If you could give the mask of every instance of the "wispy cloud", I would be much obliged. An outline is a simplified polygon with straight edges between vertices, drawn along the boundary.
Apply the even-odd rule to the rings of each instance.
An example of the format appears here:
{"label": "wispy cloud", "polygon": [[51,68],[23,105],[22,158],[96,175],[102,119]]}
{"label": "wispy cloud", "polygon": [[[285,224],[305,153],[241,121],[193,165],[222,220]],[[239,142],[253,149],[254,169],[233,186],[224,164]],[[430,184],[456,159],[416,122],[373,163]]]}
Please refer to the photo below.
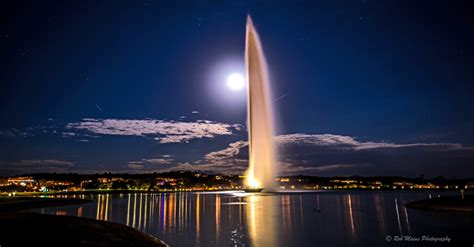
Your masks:
{"label": "wispy cloud", "polygon": [[159,143],[176,143],[187,142],[194,139],[211,138],[223,135],[231,135],[233,130],[237,130],[240,126],[204,120],[199,120],[195,122],[169,121],[148,119],[144,120],[122,119],[83,119],[83,121],[66,124],[66,128],[72,130],[82,130],[101,135],[139,136],[146,137],[154,137]]}
{"label": "wispy cloud", "polygon": [[237,156],[240,152],[241,149],[249,145],[247,141],[238,141],[236,142],[230,143],[228,147],[222,150],[212,152],[205,155],[206,160],[221,160],[226,159]]}
{"label": "wispy cloud", "polygon": [[236,159],[229,162],[219,162],[219,161],[207,163],[202,163],[207,161],[189,162],[179,163],[175,166],[165,169],[164,171],[180,170],[195,171],[215,173],[222,174],[242,174],[246,169],[248,164],[248,160],[240,160]]}
{"label": "wispy cloud", "polygon": [[174,159],[169,155],[161,155],[160,157],[156,158],[146,158],[136,161],[131,161],[127,163],[127,167],[131,169],[137,170],[148,171],[160,171],[165,170],[170,166],[162,166],[165,165],[170,165],[174,163]]}
{"label": "wispy cloud", "polygon": [[[458,143],[411,143],[399,144],[390,142],[360,141],[350,136],[327,134],[289,134],[274,137],[279,148],[280,166],[280,172],[284,174],[305,173],[310,173],[322,175],[352,175],[362,174],[383,175],[383,173],[395,175],[415,175],[423,173],[443,174],[442,170],[448,172],[444,174],[450,174],[449,166],[457,166],[456,171],[461,174],[467,165],[474,160],[474,148],[464,146]],[[180,164],[179,168],[236,172],[244,170],[248,165],[248,141],[237,141],[229,144],[226,148],[206,154],[203,160],[195,163]],[[437,168],[429,170],[431,166]],[[407,170],[407,166],[413,168]],[[404,162],[403,166],[398,165]]]}
{"label": "wispy cloud", "polygon": [[70,132],[62,132],[62,137],[66,138],[70,138],[76,136],[76,133]]}
{"label": "wispy cloud", "polygon": [[455,143],[419,143],[397,144],[389,142],[363,142],[357,141],[354,137],[348,136],[329,134],[295,134],[281,135],[276,137],[276,141],[281,145],[297,143],[304,144],[309,144],[323,146],[337,146],[340,148],[349,148],[357,150],[367,149],[388,148],[421,147],[419,146],[429,147],[433,147],[439,149],[456,149],[463,148],[461,144]]}
{"label": "wispy cloud", "polygon": [[22,160],[18,162],[14,162],[13,164],[20,166],[25,166],[44,165],[50,165],[65,166],[69,167],[74,166],[74,163],[72,162],[60,160],[48,159],[45,159],[41,160]]}
{"label": "wispy cloud", "polygon": [[26,137],[30,136],[30,133],[28,131],[24,131],[14,128],[10,129],[4,130],[0,130],[0,136],[13,137],[19,136],[22,137]]}
{"label": "wispy cloud", "polygon": [[144,161],[151,164],[170,164],[174,161],[173,159],[159,158],[155,158],[153,159],[143,159],[143,161]]}
{"label": "wispy cloud", "polygon": [[143,163],[139,162],[129,162],[127,165],[128,168],[135,170],[140,170],[144,168],[145,166],[144,167]]}
{"label": "wispy cloud", "polygon": [[351,168],[355,166],[357,166],[357,164],[333,164],[317,166],[317,167],[313,166],[309,166],[297,165],[290,163],[285,162],[281,162],[280,164],[279,171],[283,174],[292,174],[308,172],[328,171],[332,171],[337,170],[343,168]]}

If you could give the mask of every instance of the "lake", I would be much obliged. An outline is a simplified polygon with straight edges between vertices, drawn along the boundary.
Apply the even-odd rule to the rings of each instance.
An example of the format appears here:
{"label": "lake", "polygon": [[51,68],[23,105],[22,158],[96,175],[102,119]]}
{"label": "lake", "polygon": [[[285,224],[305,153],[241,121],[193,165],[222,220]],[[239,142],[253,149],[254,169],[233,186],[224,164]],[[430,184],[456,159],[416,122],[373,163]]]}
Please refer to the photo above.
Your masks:
{"label": "lake", "polygon": [[424,246],[473,245],[474,214],[433,212],[406,208],[405,204],[411,201],[441,196],[455,195],[459,192],[432,191],[315,191],[271,194],[260,193],[250,194],[239,192],[214,192],[142,193],[121,194],[81,195],[68,196],[92,199],[93,203],[79,205],[38,209],[33,211],[47,214],[66,215],[92,218],[125,224],[158,238],[171,246]]}

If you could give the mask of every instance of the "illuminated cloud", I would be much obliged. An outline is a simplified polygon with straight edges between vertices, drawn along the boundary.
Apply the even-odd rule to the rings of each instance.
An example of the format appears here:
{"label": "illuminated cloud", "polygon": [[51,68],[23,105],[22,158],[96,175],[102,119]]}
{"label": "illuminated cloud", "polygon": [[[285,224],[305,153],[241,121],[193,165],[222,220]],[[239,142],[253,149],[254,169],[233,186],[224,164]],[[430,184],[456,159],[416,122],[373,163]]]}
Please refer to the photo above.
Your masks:
{"label": "illuminated cloud", "polygon": [[222,150],[217,151],[206,154],[205,157],[208,160],[221,160],[226,159],[237,156],[242,148],[248,146],[248,142],[246,141],[238,141],[236,142],[230,143],[228,147]]}
{"label": "illuminated cloud", "polygon": [[[415,143],[399,144],[388,142],[359,141],[353,137],[349,136],[326,134],[290,134],[274,137],[279,149],[280,167],[281,174],[308,174],[329,176],[338,175],[389,175],[416,176],[422,173],[435,176],[442,174],[453,174],[454,170],[461,176],[466,171],[473,170],[471,164],[474,160],[474,147],[465,147],[457,143]],[[236,172],[244,170],[248,165],[248,141],[237,141],[229,144],[226,148],[206,154],[202,162],[206,165],[194,164],[181,165],[181,168],[206,170],[219,170],[230,172]],[[409,171],[405,167],[410,167]]]}
{"label": "illuminated cloud", "polygon": [[211,138],[223,135],[232,135],[232,131],[241,129],[238,125],[227,124],[205,120],[199,120],[194,122],[171,121],[147,119],[143,120],[121,119],[91,119],[89,118],[82,121],[67,124],[65,129],[87,131],[95,134],[104,135],[135,136],[148,137],[152,137],[160,143],[180,143],[190,141],[194,139]]}

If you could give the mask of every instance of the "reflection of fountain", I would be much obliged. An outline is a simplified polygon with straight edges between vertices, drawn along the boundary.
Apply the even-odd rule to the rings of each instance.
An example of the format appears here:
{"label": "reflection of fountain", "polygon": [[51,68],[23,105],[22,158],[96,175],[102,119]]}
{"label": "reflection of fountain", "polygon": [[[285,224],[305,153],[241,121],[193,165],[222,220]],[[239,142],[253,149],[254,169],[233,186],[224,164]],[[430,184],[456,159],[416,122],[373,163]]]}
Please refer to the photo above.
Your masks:
{"label": "reflection of fountain", "polygon": [[246,219],[249,237],[251,241],[251,246],[277,246],[279,245],[277,236],[275,236],[275,228],[277,224],[275,221],[276,209],[275,211],[276,203],[276,198],[273,196],[261,196],[252,194],[246,197]]}
{"label": "reflection of fountain", "polygon": [[269,80],[266,62],[261,45],[259,37],[253,26],[250,15],[247,20],[246,33],[246,49],[245,53],[248,87],[248,119],[249,141],[249,167],[246,174],[247,178],[245,183],[248,188],[258,188],[262,187],[268,190],[274,189],[274,179],[276,175],[276,163],[273,139],[273,118],[272,107],[270,99]]}

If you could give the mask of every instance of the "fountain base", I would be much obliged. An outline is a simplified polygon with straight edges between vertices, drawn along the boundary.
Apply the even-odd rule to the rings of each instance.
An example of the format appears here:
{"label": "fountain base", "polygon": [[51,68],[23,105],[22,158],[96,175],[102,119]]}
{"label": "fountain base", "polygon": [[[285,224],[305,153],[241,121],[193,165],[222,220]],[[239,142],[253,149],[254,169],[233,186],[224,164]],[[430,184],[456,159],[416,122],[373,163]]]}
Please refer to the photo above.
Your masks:
{"label": "fountain base", "polygon": [[243,190],[247,193],[256,193],[260,192],[265,188],[260,188],[254,187],[256,188],[252,188],[248,187],[250,188],[246,188]]}

